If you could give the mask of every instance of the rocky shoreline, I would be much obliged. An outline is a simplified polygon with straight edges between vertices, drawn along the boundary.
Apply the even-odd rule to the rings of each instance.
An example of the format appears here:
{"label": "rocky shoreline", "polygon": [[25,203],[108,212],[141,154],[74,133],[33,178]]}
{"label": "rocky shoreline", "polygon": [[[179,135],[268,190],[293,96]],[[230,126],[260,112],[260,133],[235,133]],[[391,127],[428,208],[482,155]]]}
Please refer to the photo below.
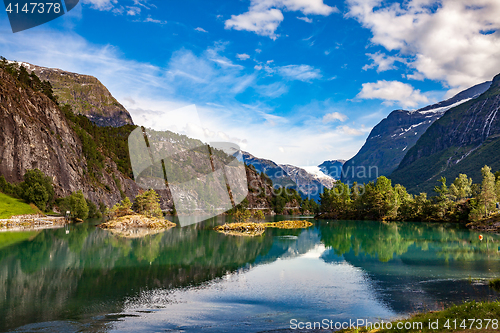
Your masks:
{"label": "rocky shoreline", "polygon": [[29,230],[44,229],[59,228],[64,226],[70,222],[64,217],[48,217],[40,214],[38,215],[28,215],[14,216],[9,219],[4,219],[0,220],[0,232],[5,231],[22,231]]}

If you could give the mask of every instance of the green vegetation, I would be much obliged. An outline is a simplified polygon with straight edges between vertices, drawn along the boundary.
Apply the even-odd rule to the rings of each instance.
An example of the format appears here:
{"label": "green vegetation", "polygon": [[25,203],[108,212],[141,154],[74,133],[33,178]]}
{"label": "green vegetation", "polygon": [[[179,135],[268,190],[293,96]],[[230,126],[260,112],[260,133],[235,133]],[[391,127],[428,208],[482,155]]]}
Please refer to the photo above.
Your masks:
{"label": "green vegetation", "polygon": [[90,217],[92,218],[97,217],[98,213],[97,209],[95,205],[93,205],[93,216],[89,216],[89,207],[88,202],[85,198],[81,190],[73,193],[69,196],[65,198],[58,200],[58,205],[62,212],[70,211],[70,217],[73,218],[84,220]]}
{"label": "green vegetation", "polygon": [[499,292],[500,292],[500,278],[498,278],[496,279],[490,280],[489,282],[489,286]]}
{"label": "green vegetation", "polygon": [[27,203],[32,203],[38,207],[41,211],[47,211],[51,209],[54,201],[54,189],[52,183],[52,179],[44,174],[43,172],[37,169],[27,170],[24,176],[24,181],[17,185],[8,183],[3,176],[0,176],[0,191],[11,196],[23,199]]}
{"label": "green vegetation", "polygon": [[69,104],[59,107],[69,121],[71,126],[79,138],[82,144],[82,151],[87,161],[87,172],[91,177],[95,179],[105,166],[104,163],[106,157],[115,162],[119,171],[124,175],[129,177],[133,177],[129,153],[128,142],[128,137],[132,131],[138,127],[130,124],[118,128],[112,127],[100,127],[93,123],[86,117],[82,115],[76,115]]}
{"label": "green vegetation", "polygon": [[488,166],[484,166],[482,170],[483,180],[481,184],[473,184],[472,179],[461,173],[448,188],[445,177],[439,180],[439,185],[434,187],[434,191],[437,195],[428,199],[426,192],[415,196],[408,193],[404,187],[398,184],[392,187],[391,181],[383,176],[379,177],[375,183],[371,182],[365,185],[359,185],[355,183],[351,187],[339,181],[332,190],[326,189],[320,196],[320,216],[325,218],[344,219],[359,219],[405,221],[469,222],[489,217],[496,209],[496,204],[500,197],[500,179],[493,174]]}
{"label": "green vegetation", "polygon": [[17,185],[17,192],[18,196],[27,202],[35,204],[40,210],[45,211],[50,209],[54,201],[54,196],[55,194],[51,177],[47,176],[41,171],[37,169],[32,170],[27,170],[24,176],[24,181]]}
{"label": "green vegetation", "polygon": [[133,210],[131,209],[133,204],[132,203],[128,197],[125,197],[121,202],[116,204],[109,210],[108,215],[107,213],[109,219],[114,219],[125,216],[134,214]]}
{"label": "green vegetation", "polygon": [[134,204],[132,208],[138,213],[150,217],[163,218],[163,214],[160,205],[160,200],[158,194],[152,189],[138,195],[135,199]]}
{"label": "green vegetation", "polygon": [[18,69],[14,63],[9,63],[4,57],[0,57],[0,67],[13,77],[21,86],[25,87],[29,87],[35,91],[40,92],[44,94],[49,98],[55,102],[57,102],[57,98],[54,94],[52,87],[49,81],[44,81],[40,80],[38,76],[33,72],[29,74],[25,67],[21,65]]}
{"label": "green vegetation", "polygon": [[[420,333],[431,332],[451,332],[458,331],[497,332],[499,328],[500,308],[500,302],[477,302],[474,301],[452,306],[444,310],[417,314],[407,319],[392,322],[392,329],[388,329],[386,324],[383,329],[375,330],[378,332],[416,332]],[[363,328],[359,330],[345,330],[341,332],[365,332],[376,331],[372,328]],[[408,328],[404,328],[406,323]]]}
{"label": "green vegetation", "polygon": [[13,216],[22,215],[29,215],[36,214],[40,211],[26,203],[21,200],[11,197],[5,194],[0,192],[0,219],[7,219]]}

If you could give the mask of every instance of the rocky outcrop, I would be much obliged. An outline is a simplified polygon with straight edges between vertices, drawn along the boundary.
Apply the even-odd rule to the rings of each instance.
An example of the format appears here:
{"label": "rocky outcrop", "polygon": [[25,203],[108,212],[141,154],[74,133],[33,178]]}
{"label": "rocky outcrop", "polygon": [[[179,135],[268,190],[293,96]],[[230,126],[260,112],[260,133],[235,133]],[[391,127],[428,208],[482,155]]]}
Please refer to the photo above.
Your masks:
{"label": "rocky outcrop", "polygon": [[119,127],[128,124],[133,124],[132,118],[127,110],[115,99],[104,85],[96,78],[92,76],[73,73],[53,68],[48,68],[21,62],[17,64],[24,66],[30,72],[35,72],[40,79],[49,81],[54,89],[54,93],[57,97],[59,103],[64,104],[70,104],[76,114],[81,114],[86,116],[93,122],[99,126],[108,126]]}
{"label": "rocky outcrop", "polygon": [[389,176],[399,165],[407,153],[434,122],[442,117],[449,109],[476,97],[486,91],[492,82],[485,82],[463,91],[450,99],[414,111],[396,110],[374,127],[362,148],[355,156],[344,164],[341,178],[344,183],[367,183],[382,175]]}

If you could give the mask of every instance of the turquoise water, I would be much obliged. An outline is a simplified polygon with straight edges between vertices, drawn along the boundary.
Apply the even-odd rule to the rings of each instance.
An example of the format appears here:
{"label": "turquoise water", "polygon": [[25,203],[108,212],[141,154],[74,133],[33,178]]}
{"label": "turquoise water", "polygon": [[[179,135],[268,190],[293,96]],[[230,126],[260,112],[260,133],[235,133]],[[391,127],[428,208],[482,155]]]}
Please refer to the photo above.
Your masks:
{"label": "turquoise water", "polygon": [[174,229],[137,239],[127,239],[96,228],[91,222],[62,229],[0,235],[0,331],[73,332],[121,331],[202,332],[257,332],[289,328],[291,319],[302,321],[319,321],[326,319],[336,322],[360,319],[392,319],[420,310],[433,310],[466,300],[494,300],[500,296],[487,286],[485,279],[500,276],[500,236],[487,234],[482,242],[478,234],[458,226],[420,223],[386,223],[359,221],[313,221],[315,226],[302,230],[267,229],[261,237],[240,237],[223,235],[212,230],[213,225],[223,223],[223,218],[218,218],[200,225]]}

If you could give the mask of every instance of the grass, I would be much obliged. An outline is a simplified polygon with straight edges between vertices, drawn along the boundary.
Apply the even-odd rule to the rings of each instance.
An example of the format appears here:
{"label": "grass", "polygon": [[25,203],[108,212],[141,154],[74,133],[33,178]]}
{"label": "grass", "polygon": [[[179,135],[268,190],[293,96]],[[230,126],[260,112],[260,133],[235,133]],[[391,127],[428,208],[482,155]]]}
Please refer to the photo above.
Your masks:
{"label": "grass", "polygon": [[13,216],[22,215],[39,214],[39,210],[34,206],[28,204],[21,200],[13,198],[5,194],[0,192],[0,219],[8,219]]}
{"label": "grass", "polygon": [[[477,302],[473,301],[457,305],[452,306],[445,310],[416,314],[407,319],[392,322],[392,329],[387,329],[387,325],[382,329],[377,330],[364,328],[357,330],[345,330],[341,332],[375,332],[379,333],[384,332],[417,332],[421,333],[430,332],[481,332],[485,333],[492,332],[498,332],[499,328],[500,308],[500,302]],[[482,327],[479,326],[478,319],[482,319]],[[486,327],[487,319],[491,320],[487,329]],[[398,328],[398,323],[402,323],[402,328]],[[418,327],[418,323],[422,323],[422,326]],[[404,328],[405,323],[409,329]],[[433,323],[432,327],[429,323]],[[445,327],[447,323],[449,327]]]}

